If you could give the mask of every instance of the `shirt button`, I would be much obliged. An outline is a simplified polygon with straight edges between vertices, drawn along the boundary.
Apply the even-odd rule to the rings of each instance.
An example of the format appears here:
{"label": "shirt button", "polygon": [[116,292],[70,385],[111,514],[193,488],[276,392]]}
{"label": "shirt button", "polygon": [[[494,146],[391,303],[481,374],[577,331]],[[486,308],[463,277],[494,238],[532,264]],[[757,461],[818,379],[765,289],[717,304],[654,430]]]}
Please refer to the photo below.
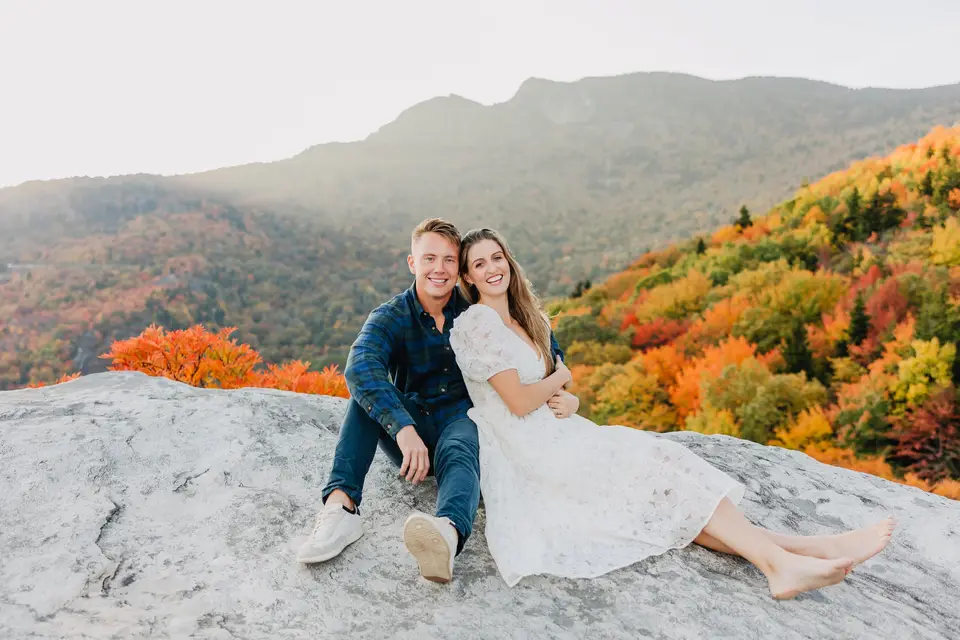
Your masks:
{"label": "shirt button", "polygon": [[451,349],[450,345],[445,345],[444,348],[446,351],[450,351]]}
{"label": "shirt button", "polygon": [[443,372],[449,372],[449,368],[448,367],[444,367],[443,370]]}
{"label": "shirt button", "polygon": [[446,387],[442,387],[444,386],[440,387],[440,392],[442,393],[446,392]]}

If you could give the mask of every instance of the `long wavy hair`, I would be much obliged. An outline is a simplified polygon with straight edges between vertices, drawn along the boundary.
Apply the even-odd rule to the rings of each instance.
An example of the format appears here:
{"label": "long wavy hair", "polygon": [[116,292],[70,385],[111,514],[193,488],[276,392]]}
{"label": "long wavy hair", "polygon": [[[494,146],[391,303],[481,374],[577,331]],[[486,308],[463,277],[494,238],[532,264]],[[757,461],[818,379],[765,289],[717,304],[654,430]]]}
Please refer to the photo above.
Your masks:
{"label": "long wavy hair", "polygon": [[546,375],[550,375],[555,369],[550,340],[550,323],[541,301],[513,254],[505,240],[497,231],[487,228],[469,230],[462,238],[460,249],[460,281],[459,285],[464,296],[471,304],[478,302],[479,292],[475,285],[467,283],[463,276],[469,272],[469,252],[472,246],[485,240],[491,240],[497,243],[503,251],[510,269],[510,280],[508,286],[508,307],[511,318],[523,328],[536,346],[546,364]]}

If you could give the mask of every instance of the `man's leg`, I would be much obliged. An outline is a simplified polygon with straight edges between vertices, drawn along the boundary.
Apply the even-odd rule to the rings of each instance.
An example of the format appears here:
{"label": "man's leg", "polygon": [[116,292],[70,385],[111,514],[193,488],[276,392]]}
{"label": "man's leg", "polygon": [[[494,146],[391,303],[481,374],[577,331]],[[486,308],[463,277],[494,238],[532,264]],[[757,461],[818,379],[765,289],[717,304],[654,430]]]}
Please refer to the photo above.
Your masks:
{"label": "man's leg", "polygon": [[325,504],[329,497],[336,492],[335,501],[344,503],[348,508],[358,506],[362,499],[362,492],[364,481],[374,458],[378,444],[383,451],[399,466],[402,456],[395,442],[381,425],[368,415],[355,400],[351,400],[342,423],[335,451],[333,465],[327,484],[322,492],[322,499]]}
{"label": "man's leg", "polygon": [[434,468],[439,490],[437,506],[437,517],[446,517],[452,521],[459,535],[457,554],[461,552],[466,541],[472,532],[473,524],[479,504],[480,492],[479,444],[476,424],[468,418],[463,418],[444,425],[439,435],[434,457]]}

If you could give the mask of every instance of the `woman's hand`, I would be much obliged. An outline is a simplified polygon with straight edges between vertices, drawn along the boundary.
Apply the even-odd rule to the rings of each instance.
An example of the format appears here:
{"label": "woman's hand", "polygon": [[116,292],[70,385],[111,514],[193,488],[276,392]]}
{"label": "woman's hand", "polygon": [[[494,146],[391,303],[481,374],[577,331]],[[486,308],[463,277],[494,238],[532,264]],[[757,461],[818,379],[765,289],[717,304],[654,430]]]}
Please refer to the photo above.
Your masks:
{"label": "woman's hand", "polygon": [[560,390],[548,400],[547,405],[557,418],[567,418],[576,413],[579,407],[579,397],[562,390]]}

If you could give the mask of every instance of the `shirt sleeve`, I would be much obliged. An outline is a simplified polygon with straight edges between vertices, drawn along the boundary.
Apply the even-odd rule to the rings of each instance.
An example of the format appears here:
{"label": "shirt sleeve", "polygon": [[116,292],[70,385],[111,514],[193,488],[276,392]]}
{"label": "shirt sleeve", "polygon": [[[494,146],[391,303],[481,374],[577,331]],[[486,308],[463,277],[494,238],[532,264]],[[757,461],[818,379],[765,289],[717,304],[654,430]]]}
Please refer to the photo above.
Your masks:
{"label": "shirt sleeve", "polygon": [[552,350],[555,356],[559,356],[561,360],[565,363],[565,355],[563,351],[560,347],[554,336],[552,330],[550,334],[551,344]]}
{"label": "shirt sleeve", "polygon": [[497,335],[497,323],[503,324],[494,310],[482,305],[473,305],[456,319],[450,333],[450,343],[455,355],[458,366],[465,377],[478,382],[484,382],[501,371],[517,368],[511,363],[501,336]]}
{"label": "shirt sleeve", "polygon": [[389,379],[389,364],[391,357],[401,344],[403,333],[401,324],[392,310],[380,308],[375,310],[368,316],[350,350],[344,372],[345,379],[352,398],[395,439],[399,431],[406,426],[416,424],[402,403],[399,390]]}

